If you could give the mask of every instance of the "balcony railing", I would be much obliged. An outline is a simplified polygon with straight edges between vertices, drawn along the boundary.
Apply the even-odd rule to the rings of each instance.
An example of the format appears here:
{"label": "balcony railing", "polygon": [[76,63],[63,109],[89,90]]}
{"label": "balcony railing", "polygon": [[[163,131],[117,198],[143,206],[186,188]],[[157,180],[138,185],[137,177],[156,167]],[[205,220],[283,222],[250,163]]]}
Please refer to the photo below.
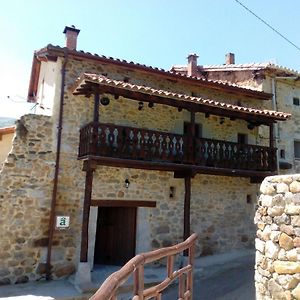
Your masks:
{"label": "balcony railing", "polygon": [[91,122],[85,126],[80,131],[80,135],[79,158],[83,158],[89,155],[103,157],[171,163],[200,166],[244,170],[273,171],[276,167],[276,149],[262,146],[235,143],[226,141],[203,138],[194,138],[184,135],[118,125],[98,123]]}

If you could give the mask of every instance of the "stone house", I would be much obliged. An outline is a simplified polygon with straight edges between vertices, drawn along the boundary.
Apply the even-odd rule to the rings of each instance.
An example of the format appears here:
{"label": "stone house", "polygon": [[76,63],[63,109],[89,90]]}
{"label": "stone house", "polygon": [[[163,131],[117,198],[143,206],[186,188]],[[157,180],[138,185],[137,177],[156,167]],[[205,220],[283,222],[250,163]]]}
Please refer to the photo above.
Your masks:
{"label": "stone house", "polygon": [[[293,116],[286,122],[281,122],[276,124],[274,129],[275,135],[274,143],[277,148],[278,173],[285,174],[291,174],[300,172],[300,102],[300,72],[270,62],[262,63],[251,63],[239,64],[235,63],[235,56],[232,52],[225,55],[225,63],[222,65],[198,65],[196,62],[195,75],[201,78],[212,80],[218,80],[225,82],[236,84],[243,87],[258,90],[273,94],[272,101],[264,102],[265,105],[259,107],[275,110],[289,112]],[[175,66],[171,69],[182,74],[187,74],[188,66]],[[260,134],[262,138],[264,134]]]}
{"label": "stone house", "polygon": [[77,270],[78,278],[88,277],[92,268],[98,264],[122,264],[135,254],[179,242],[193,231],[198,233],[197,255],[205,255],[252,247],[255,229],[253,223],[254,209],[257,193],[257,184],[266,176],[276,173],[276,152],[274,148],[274,125],[289,118],[290,114],[261,108],[272,102],[272,94],[216,80],[195,77],[196,55],[189,55],[187,75],[76,50],[77,37],[79,30],[73,27],[65,27],[66,47],[48,45],[34,53],[28,98],[29,102],[37,102],[48,108],[49,115],[25,115],[18,122],[12,149],[0,174],[0,242],[0,283],[13,283],[39,279],[43,277],[59,278]]}
{"label": "stone house", "polygon": [[7,126],[9,127],[4,127],[0,128],[0,170],[8,154],[12,147],[12,143],[15,131],[15,126]]}

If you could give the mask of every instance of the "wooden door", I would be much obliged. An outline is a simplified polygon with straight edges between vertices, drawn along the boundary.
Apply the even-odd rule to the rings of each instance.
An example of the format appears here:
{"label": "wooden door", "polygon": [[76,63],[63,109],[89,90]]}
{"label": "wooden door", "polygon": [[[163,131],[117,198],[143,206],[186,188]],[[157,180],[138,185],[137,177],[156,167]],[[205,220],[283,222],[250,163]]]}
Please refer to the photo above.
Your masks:
{"label": "wooden door", "polygon": [[136,217],[137,207],[98,207],[98,214],[95,248],[94,259],[94,263],[97,264],[122,265],[132,258],[135,254],[136,236]]}

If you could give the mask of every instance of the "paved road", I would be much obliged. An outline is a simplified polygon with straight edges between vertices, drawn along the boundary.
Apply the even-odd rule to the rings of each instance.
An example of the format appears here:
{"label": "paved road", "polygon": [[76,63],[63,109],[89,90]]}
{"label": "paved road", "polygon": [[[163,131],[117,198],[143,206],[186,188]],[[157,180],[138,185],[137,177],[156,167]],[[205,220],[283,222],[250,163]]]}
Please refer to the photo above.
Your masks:
{"label": "paved road", "polygon": [[[212,277],[204,279],[196,279],[194,282],[194,293],[193,300],[200,300],[255,300],[254,275],[254,263],[253,259],[249,259],[242,263],[244,264],[234,265],[224,270],[220,270],[220,272],[216,272]],[[173,287],[165,292],[162,298],[164,300],[172,300],[176,299],[178,291],[177,288]]]}

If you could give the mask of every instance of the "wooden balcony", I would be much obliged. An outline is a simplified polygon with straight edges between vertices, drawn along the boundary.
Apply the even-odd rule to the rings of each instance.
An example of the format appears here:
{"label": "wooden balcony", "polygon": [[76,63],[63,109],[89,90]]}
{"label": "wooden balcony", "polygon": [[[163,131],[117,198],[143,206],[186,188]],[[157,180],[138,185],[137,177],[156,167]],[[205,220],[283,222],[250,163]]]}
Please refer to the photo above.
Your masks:
{"label": "wooden balcony", "polygon": [[247,144],[243,145],[232,142],[205,138],[193,138],[189,136],[171,133],[111,124],[107,124],[91,122],[85,126],[80,130],[79,160],[88,158],[96,160],[99,164],[108,165],[167,170],[174,171],[186,170],[190,169],[196,172],[204,171],[204,173],[218,174],[220,170],[226,170],[239,176],[257,176],[272,172],[276,169],[276,149],[268,147]]}

